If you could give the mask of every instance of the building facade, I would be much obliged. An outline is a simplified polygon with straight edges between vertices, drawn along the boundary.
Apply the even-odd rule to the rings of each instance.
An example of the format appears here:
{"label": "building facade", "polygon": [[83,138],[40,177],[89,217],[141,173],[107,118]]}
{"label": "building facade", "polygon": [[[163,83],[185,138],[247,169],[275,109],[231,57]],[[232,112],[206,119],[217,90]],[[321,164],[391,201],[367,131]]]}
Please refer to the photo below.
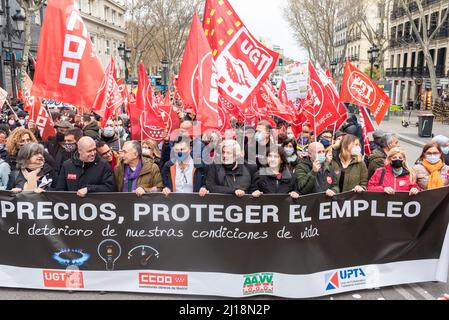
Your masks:
{"label": "building facade", "polygon": [[[370,66],[370,62],[368,56],[368,51],[372,45],[365,35],[362,29],[364,24],[360,21],[355,20],[350,16],[353,14],[350,7],[342,7],[337,13],[334,30],[334,54],[331,62],[335,69],[336,74],[341,75],[343,70],[346,59],[349,59],[354,66],[363,71],[367,70]],[[367,24],[378,30],[380,27],[380,9],[376,2],[369,2],[364,17],[367,20]]]}
{"label": "building facade", "polygon": [[[392,86],[392,104],[405,105],[412,102],[416,105],[420,105],[422,109],[431,109],[432,93],[430,84],[429,71],[423,52],[414,33],[409,19],[399,2],[395,0],[390,15],[390,42],[386,57],[386,75]],[[443,23],[442,27],[430,44],[430,51],[436,68],[438,95],[449,86],[449,56],[447,52],[449,47],[449,16],[444,22],[442,19],[449,5],[449,0],[422,0],[425,17],[425,22],[421,23],[418,7],[414,1],[409,4],[409,8],[413,15],[413,19],[421,34],[426,31],[428,35],[433,33],[439,23]]]}
{"label": "building facade", "polygon": [[[23,32],[16,32],[19,28],[13,18],[15,16],[23,13],[15,0],[0,0],[0,46],[0,87],[4,88],[8,93],[11,98],[17,95],[17,84],[13,88],[13,83],[17,83],[18,76],[22,62],[22,56],[24,44],[24,39]],[[37,48],[40,31],[45,8],[43,8],[31,17],[31,43],[30,54],[28,64],[28,72],[32,79],[34,72],[34,66],[33,59],[37,54]],[[9,19],[10,23],[9,32],[6,20]],[[13,98],[11,103],[15,103]]]}
{"label": "building facade", "polygon": [[125,46],[126,31],[125,26],[125,16],[126,8],[123,1],[103,0],[75,0],[75,4],[80,12],[91,38],[95,50],[104,68],[108,65],[111,54],[115,58],[117,72],[119,77],[124,77],[125,73],[125,61],[120,57],[118,49],[120,45]]}

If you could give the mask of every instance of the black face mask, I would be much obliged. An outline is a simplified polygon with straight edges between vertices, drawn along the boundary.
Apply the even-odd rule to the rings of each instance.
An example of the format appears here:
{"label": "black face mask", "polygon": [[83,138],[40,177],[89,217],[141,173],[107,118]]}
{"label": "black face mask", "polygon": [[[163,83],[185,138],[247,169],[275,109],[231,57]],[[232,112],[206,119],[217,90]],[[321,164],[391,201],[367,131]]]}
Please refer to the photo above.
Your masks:
{"label": "black face mask", "polygon": [[399,169],[403,167],[403,160],[392,160],[391,162],[391,166],[396,169]]}

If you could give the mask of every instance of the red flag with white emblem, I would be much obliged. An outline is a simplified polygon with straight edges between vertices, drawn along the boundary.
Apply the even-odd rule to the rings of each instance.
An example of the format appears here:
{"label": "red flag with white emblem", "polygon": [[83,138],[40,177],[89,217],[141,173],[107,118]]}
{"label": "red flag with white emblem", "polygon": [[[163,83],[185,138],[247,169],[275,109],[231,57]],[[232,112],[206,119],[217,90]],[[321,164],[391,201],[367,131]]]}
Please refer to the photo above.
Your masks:
{"label": "red flag with white emblem", "polygon": [[34,82],[31,95],[69,103],[78,107],[82,113],[91,110],[104,76],[104,70],[93,48],[90,37],[79,11],[75,8],[73,0],[49,0],[39,40],[36,69],[35,68]]}
{"label": "red flag with white emblem", "polygon": [[118,110],[124,102],[124,100],[117,83],[115,78],[116,74],[115,63],[114,59],[111,55],[108,66],[105,73],[103,81],[98,91],[97,96],[92,109],[97,113],[102,116],[101,125],[103,128],[107,121],[112,115],[116,114]]}
{"label": "red flag with white emblem", "polygon": [[210,47],[203,30],[200,21],[195,13],[193,19],[180,70],[177,84],[179,93],[184,105],[192,108],[197,116],[197,120],[201,123],[203,128],[218,128],[218,102],[219,96],[216,70]]}
{"label": "red flag with white emblem", "polygon": [[138,84],[138,88],[136,102],[130,109],[131,131],[133,140],[142,140],[151,139],[156,141],[160,141],[163,139],[166,129],[166,120],[168,123],[169,114],[165,111],[159,109],[153,102],[153,91],[144,66],[141,63],[139,67]]}
{"label": "red flag with white emblem", "polygon": [[308,94],[306,99],[303,104],[303,109],[304,115],[310,123],[314,125],[314,133],[316,137],[329,126],[334,124],[338,120],[340,116],[335,106],[329,91],[325,88],[318,75],[311,63],[309,61],[309,73]]}
{"label": "red flag with white emblem", "polygon": [[365,150],[364,150],[366,155],[370,155],[371,153],[370,144],[369,140],[368,133],[373,132],[375,131],[374,126],[365,108],[361,107],[359,109],[360,113],[360,117],[359,121],[362,128],[362,133],[364,141],[364,146]]}
{"label": "red flag with white emblem", "polygon": [[45,106],[41,103],[41,99],[36,97],[31,97],[32,104],[33,105],[29,104],[30,108],[30,120],[34,121],[37,127],[40,132],[42,138],[45,142],[50,136],[56,136],[56,131],[52,121]]}
{"label": "red flag with white emblem", "polygon": [[209,42],[215,62],[218,74],[218,84],[220,89],[220,93],[228,100],[239,107],[251,104],[251,96],[259,86],[263,84],[276,65],[279,55],[275,52],[267,48],[254,38],[245,26],[227,0],[206,0],[203,26],[205,34]]}
{"label": "red flag with white emblem", "polygon": [[381,90],[375,82],[360,70],[351,65],[349,61],[346,61],[345,69],[344,71],[340,96],[341,101],[350,103],[367,108],[372,112],[377,123],[380,124],[388,109],[390,104],[390,99],[387,94],[386,95],[382,89]]}

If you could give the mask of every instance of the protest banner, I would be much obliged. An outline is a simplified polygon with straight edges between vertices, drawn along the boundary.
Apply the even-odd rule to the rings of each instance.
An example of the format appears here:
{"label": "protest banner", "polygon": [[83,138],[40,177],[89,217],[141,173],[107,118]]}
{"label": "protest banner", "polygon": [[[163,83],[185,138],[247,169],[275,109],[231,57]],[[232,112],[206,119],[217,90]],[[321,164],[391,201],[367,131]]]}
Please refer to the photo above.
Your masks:
{"label": "protest banner", "polygon": [[330,198],[322,194],[308,195],[293,201],[288,195],[264,195],[260,199],[210,194],[203,198],[193,194],[173,194],[168,197],[158,194],[147,194],[140,198],[131,193],[90,194],[85,198],[76,197],[74,193],[50,192],[40,194],[0,192],[0,239],[2,246],[0,253],[0,286],[33,289],[142,292],[243,297],[259,294],[293,298],[305,298],[407,283],[430,281],[446,281],[449,262],[449,188],[440,188],[411,197],[406,193],[397,193],[393,198],[380,193],[346,193]]}

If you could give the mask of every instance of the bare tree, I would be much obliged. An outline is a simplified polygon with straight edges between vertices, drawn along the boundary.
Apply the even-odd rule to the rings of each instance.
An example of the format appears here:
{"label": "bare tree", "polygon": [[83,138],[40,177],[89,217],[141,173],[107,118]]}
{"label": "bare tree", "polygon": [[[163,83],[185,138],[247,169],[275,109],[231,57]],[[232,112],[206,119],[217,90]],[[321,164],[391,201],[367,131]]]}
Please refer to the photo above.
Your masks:
{"label": "bare tree", "polygon": [[385,79],[385,70],[384,66],[385,58],[385,54],[388,48],[390,39],[388,14],[390,12],[393,0],[380,0],[374,1],[378,8],[379,12],[379,16],[373,25],[373,20],[367,16],[368,8],[371,3],[372,6],[373,1],[366,0],[364,2],[364,10],[361,10],[360,21],[359,19],[358,24],[364,37],[369,41],[371,45],[376,46],[379,50],[378,59],[381,79]]}
{"label": "bare tree", "polygon": [[[436,70],[433,58],[430,52],[430,45],[447,19],[449,12],[449,7],[438,24],[438,21],[434,30],[427,30],[427,21],[423,6],[425,0],[399,0],[408,18],[419,45],[423,51],[429,72],[431,82],[432,94],[432,104],[433,106],[437,98],[437,81]],[[412,13],[410,7],[414,2],[418,8],[417,13]],[[421,26],[424,32],[420,33],[419,28],[415,22],[415,18],[418,18]],[[440,6],[446,5],[448,1],[441,1]]]}
{"label": "bare tree", "polygon": [[304,47],[308,52],[311,59],[318,62],[323,66],[329,67],[331,61],[334,57],[334,34],[338,12],[344,8],[351,8],[348,12],[344,13],[348,16],[348,26],[352,29],[352,19],[357,16],[359,10],[358,1],[352,0],[288,0],[288,4],[284,9],[284,15],[289,24],[298,43]]}
{"label": "bare tree", "polygon": [[25,81],[24,81],[28,64],[29,54],[31,46],[31,17],[37,13],[47,1],[43,0],[17,0],[18,5],[23,9],[25,17],[24,26],[24,45],[22,57],[22,64],[20,70],[20,77],[21,81],[20,82],[22,90],[24,89],[25,85]]}
{"label": "bare tree", "polygon": [[145,61],[149,65],[157,65],[160,60],[164,58],[169,61],[169,73],[176,71],[179,67],[183,53],[194,11],[198,7],[205,1],[203,0],[132,0],[131,7],[129,15],[128,28],[129,33],[127,41],[132,50],[134,73],[137,69],[137,66],[140,61]]}

